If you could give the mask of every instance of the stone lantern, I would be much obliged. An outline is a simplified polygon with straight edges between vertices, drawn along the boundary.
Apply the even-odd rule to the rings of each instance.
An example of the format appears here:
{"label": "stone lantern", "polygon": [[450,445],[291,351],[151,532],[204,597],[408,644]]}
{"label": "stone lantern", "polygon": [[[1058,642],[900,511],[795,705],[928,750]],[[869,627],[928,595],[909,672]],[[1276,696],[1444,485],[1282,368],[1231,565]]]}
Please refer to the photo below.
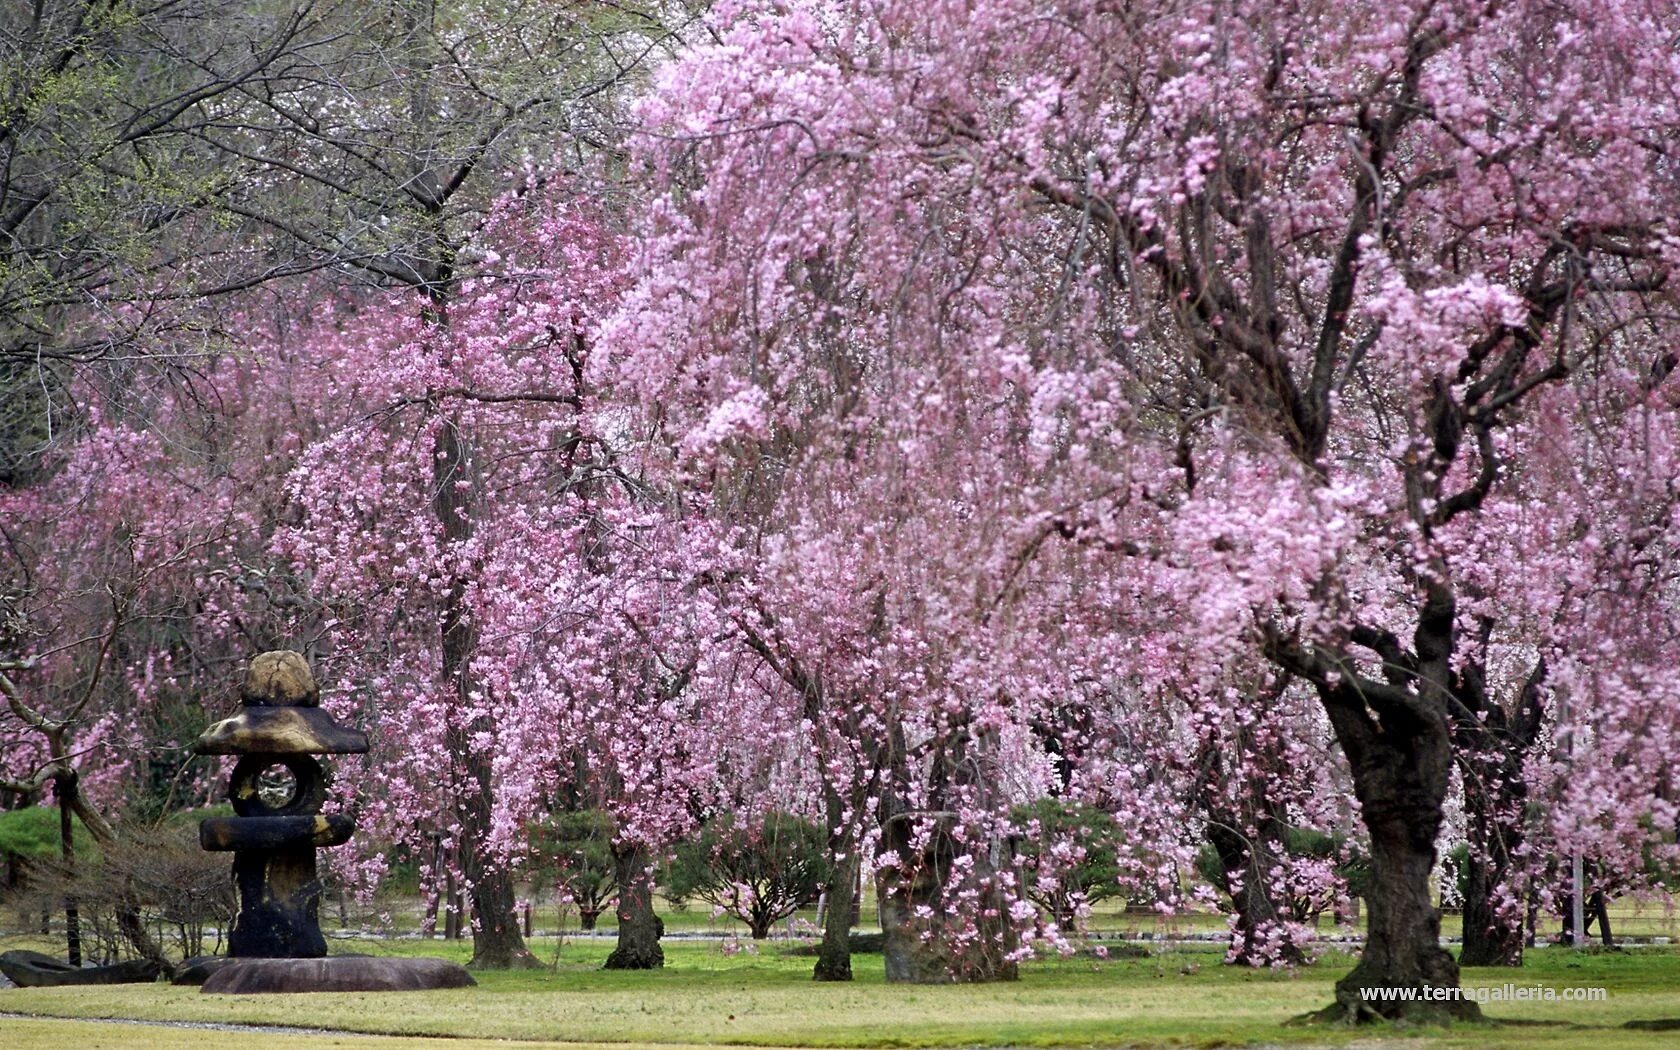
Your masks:
{"label": "stone lantern", "polygon": [[241,694],[242,712],[207,728],[194,745],[200,755],[238,755],[227,792],[236,816],[204,819],[199,828],[204,850],[234,852],[233,873],[240,897],[240,910],[229,939],[229,957],[311,959],[327,955],[318,917],[321,884],[317,875],[316,849],[345,843],[356,828],[349,815],[320,813],[327,794],[328,777],[316,755],[367,753],[370,744],[362,731],[341,727],[319,705],[319,693],[304,657],[295,651],[261,653],[253,659]]}

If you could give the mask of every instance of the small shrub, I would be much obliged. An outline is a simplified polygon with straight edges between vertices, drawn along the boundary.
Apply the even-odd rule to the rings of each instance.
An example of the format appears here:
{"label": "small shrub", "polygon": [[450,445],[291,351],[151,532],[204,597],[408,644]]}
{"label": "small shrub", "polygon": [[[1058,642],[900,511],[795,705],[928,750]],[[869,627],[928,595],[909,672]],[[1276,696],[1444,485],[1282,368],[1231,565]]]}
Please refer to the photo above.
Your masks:
{"label": "small shrub", "polygon": [[585,932],[595,929],[598,917],[613,906],[616,894],[615,868],[610,847],[617,828],[610,814],[598,809],[556,813],[537,824],[531,834],[531,871],[535,877],[550,879],[578,910],[580,926]]}
{"label": "small shrub", "polygon": [[728,816],[707,823],[696,838],[680,847],[667,870],[666,892],[674,900],[697,898],[747,924],[754,940],[766,938],[773,925],[819,895],[831,872],[824,829],[814,823],[789,813],[771,812],[755,823],[745,823]]}
{"label": "small shrub", "polygon": [[1048,797],[1017,808],[1011,816],[1024,829],[1016,845],[1021,863],[1024,895],[1065,928],[1072,929],[1080,904],[1091,905],[1121,893],[1118,854],[1122,844],[1118,825],[1110,814],[1091,806]]}

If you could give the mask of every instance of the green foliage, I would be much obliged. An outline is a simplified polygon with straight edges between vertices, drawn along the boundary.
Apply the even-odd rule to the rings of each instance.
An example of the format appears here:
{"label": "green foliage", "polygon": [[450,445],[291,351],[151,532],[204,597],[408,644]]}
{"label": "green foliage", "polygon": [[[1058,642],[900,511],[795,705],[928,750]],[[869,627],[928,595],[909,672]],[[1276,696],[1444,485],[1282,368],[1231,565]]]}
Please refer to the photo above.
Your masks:
{"label": "green foliage", "polygon": [[831,871],[824,828],[791,813],[769,812],[758,823],[742,823],[733,818],[719,818],[706,824],[695,839],[681,846],[666,873],[666,894],[674,900],[698,898],[749,925],[754,940],[767,937],[771,926],[818,896]]}
{"label": "green foliage", "polygon": [[[50,860],[60,856],[60,815],[56,806],[30,806],[24,808],[0,813],[0,858],[16,858],[24,860]],[[91,843],[91,837],[79,819],[74,819],[73,831],[78,848],[84,848]]]}
{"label": "green foliage", "polygon": [[[1119,827],[1110,814],[1095,807],[1049,797],[1016,808],[1011,816],[1025,830],[1016,847],[1022,861],[1025,895],[1064,926],[1072,923],[1079,902],[1094,904],[1120,893],[1118,854],[1123,845]],[[1072,861],[1054,852],[1058,842],[1083,850],[1083,855]]]}
{"label": "green foliage", "polygon": [[1370,885],[1370,860],[1369,855],[1342,835],[1332,835],[1312,828],[1292,827],[1285,830],[1285,847],[1291,856],[1333,861],[1337,875],[1346,885],[1350,896],[1365,897]]}
{"label": "green foliage", "polygon": [[[1370,881],[1370,857],[1345,836],[1327,833],[1313,828],[1293,826],[1285,829],[1282,844],[1287,854],[1294,858],[1332,861],[1336,873],[1346,886],[1349,897],[1363,898],[1368,890]],[[1196,869],[1199,875],[1210,884],[1221,889],[1225,886],[1224,873],[1218,853],[1211,844],[1204,844],[1197,854]],[[1304,910],[1303,919],[1320,904]]]}
{"label": "green foliage", "polygon": [[615,872],[611,846],[617,827],[610,814],[599,810],[556,812],[531,828],[531,872],[536,879],[550,879],[569,896],[578,909],[581,927],[586,930],[594,929],[597,917],[610,906],[616,891]]}

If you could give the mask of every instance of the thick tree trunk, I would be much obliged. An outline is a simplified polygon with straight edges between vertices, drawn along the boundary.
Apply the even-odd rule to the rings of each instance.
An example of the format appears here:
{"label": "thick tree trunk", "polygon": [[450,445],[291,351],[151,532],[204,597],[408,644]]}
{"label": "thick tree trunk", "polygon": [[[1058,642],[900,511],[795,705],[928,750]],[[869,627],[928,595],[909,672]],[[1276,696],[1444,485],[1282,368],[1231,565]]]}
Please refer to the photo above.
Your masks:
{"label": "thick tree trunk", "polygon": [[534,969],[542,965],[526,947],[521,931],[512,874],[501,867],[484,871],[469,890],[473,917],[473,954],[468,968],[481,969]]}
{"label": "thick tree trunk", "polygon": [[618,921],[617,945],[604,964],[605,969],[639,970],[661,968],[665,960],[660,941],[664,925],[653,909],[653,884],[646,850],[635,847],[621,847],[614,845],[612,852],[618,889],[617,917]]}
{"label": "thick tree trunk", "polygon": [[1436,557],[1418,571],[1422,597],[1410,653],[1392,632],[1365,626],[1353,628],[1350,639],[1382,659],[1382,680],[1362,676],[1350,658],[1302,648],[1297,640],[1269,627],[1265,642],[1267,654],[1283,668],[1312,681],[1349,764],[1362,819],[1370,835],[1371,859],[1366,942],[1358,965],[1336,984],[1336,1002],[1315,1015],[1316,1019],[1349,1022],[1401,1019],[1431,1023],[1482,1019],[1476,1003],[1462,999],[1457,961],[1440,944],[1440,914],[1431,897],[1430,881],[1455,755],[1449,719],[1453,704],[1456,603],[1446,562]]}
{"label": "thick tree trunk", "polygon": [[830,857],[835,859],[824,892],[827,904],[823,919],[823,935],[812,979],[819,981],[849,981],[853,979],[850,954],[850,934],[856,919],[861,865],[856,832],[848,818],[848,808],[843,797],[831,784],[824,783],[825,812],[828,828],[828,846]]}
{"label": "thick tree trunk", "polygon": [[1483,674],[1475,664],[1468,665],[1455,683],[1453,733],[1464,792],[1468,849],[1465,899],[1463,903],[1463,942],[1459,960],[1461,966],[1521,966],[1524,942],[1523,911],[1512,902],[1502,909],[1498,898],[1512,870],[1512,856],[1524,840],[1527,793],[1522,777],[1522,764],[1538,736],[1543,717],[1538,693],[1546,671],[1542,661],[1530,676],[1511,718],[1500,704],[1489,702]]}
{"label": "thick tree trunk", "polygon": [[1430,895],[1429,878],[1435,864],[1434,835],[1423,835],[1413,828],[1439,822],[1439,810],[1430,818],[1427,804],[1417,804],[1409,820],[1382,820],[1372,835],[1372,886],[1368,901],[1368,934],[1360,964],[1337,984],[1337,1002],[1354,1020],[1365,1016],[1434,1018],[1439,1015],[1463,1016],[1459,1001],[1384,1002],[1369,993],[1386,989],[1410,990],[1418,995],[1453,994],[1459,985],[1458,965],[1439,943],[1440,916]]}
{"label": "thick tree trunk", "polygon": [[835,864],[825,892],[827,901],[822,939],[812,978],[818,981],[849,981],[853,979],[850,950],[850,938],[856,912],[860,863],[855,847],[850,847],[844,855],[846,859]]}
{"label": "thick tree trunk", "polygon": [[1358,734],[1348,733],[1350,713],[1364,714],[1363,700],[1348,686],[1332,687],[1328,707],[1352,766],[1356,793],[1371,841],[1371,883],[1367,898],[1367,938],[1359,964],[1336,984],[1336,1003],[1321,1013],[1320,1018],[1350,1021],[1397,1019],[1432,1022],[1481,1017],[1476,1004],[1459,998],[1459,974],[1457,962],[1439,943],[1440,914],[1431,897],[1430,885],[1453,752],[1443,709],[1439,718],[1422,719],[1414,712],[1389,711],[1382,727],[1362,718]]}
{"label": "thick tree trunk", "polygon": [[[489,755],[471,745],[475,734],[493,729],[482,716],[460,718],[447,736],[452,755],[461,770],[456,806],[461,828],[462,871],[472,903],[474,951],[470,965],[479,969],[539,968],[541,963],[527,950],[519,928],[511,873],[493,864],[484,849],[490,831],[493,789]],[[453,549],[471,538],[474,526],[470,450],[455,417],[447,415],[442,418],[434,444],[433,509],[446,546]],[[477,636],[465,599],[470,580],[456,574],[445,597],[441,626],[441,673],[463,710],[471,710],[470,663]]]}
{"label": "thick tree trunk", "polygon": [[[886,977],[889,983],[939,983],[1013,980],[1018,977],[1017,965],[1008,958],[1014,946],[1013,930],[1008,923],[1008,910],[995,881],[980,893],[988,899],[978,902],[979,916],[950,915],[943,896],[961,846],[951,834],[946,817],[926,818],[939,821],[925,850],[912,849],[910,819],[890,820],[881,837],[885,848],[908,860],[909,870],[890,868],[881,871],[877,882],[884,939]],[[996,874],[990,858],[975,852],[968,877],[983,882]],[[972,939],[958,937],[957,925],[972,921],[980,927]],[[975,843],[967,847],[985,849],[986,843]],[[955,943],[965,944],[959,951],[950,947]],[[918,917],[919,909],[932,916]]]}
{"label": "thick tree trunk", "polygon": [[1224,887],[1232,902],[1235,930],[1233,948],[1225,961],[1240,965],[1271,965],[1274,961],[1297,965],[1306,961],[1300,949],[1292,944],[1283,947],[1276,957],[1259,952],[1257,947],[1265,941],[1265,926],[1286,921],[1289,917],[1272,895],[1272,887],[1265,874],[1276,865],[1282,852],[1279,836],[1271,822],[1263,822],[1252,840],[1238,829],[1235,818],[1228,815],[1221,819],[1208,818],[1207,835],[1218,856],[1225,883]]}
{"label": "thick tree trunk", "polygon": [[1523,914],[1519,908],[1512,916],[1501,913],[1496,900],[1501,882],[1509,867],[1509,855],[1502,842],[1495,857],[1483,859],[1473,843],[1467,862],[1467,882],[1463,910],[1463,940],[1459,960],[1460,966],[1521,966],[1524,946]]}
{"label": "thick tree trunk", "polygon": [[596,930],[597,921],[601,911],[594,909],[580,909],[579,916],[580,928],[587,932]]}
{"label": "thick tree trunk", "polygon": [[[1018,979],[1018,967],[1010,957],[1017,943],[999,873],[1013,862],[1001,844],[968,837],[961,841],[953,834],[956,818],[946,809],[952,798],[982,799],[1000,780],[995,764],[997,738],[989,732],[976,740],[959,731],[934,759],[927,797],[930,811],[915,814],[901,809],[903,793],[890,792],[882,801],[880,850],[895,857],[898,863],[882,867],[877,878],[887,981],[897,983],[981,982]],[[890,767],[895,785],[908,784],[907,755],[901,728],[894,728]],[[947,891],[960,869],[965,894],[973,894],[961,913],[952,913]],[[924,844],[917,845],[918,825],[927,832]],[[956,862],[960,855],[968,862],[961,870]]]}
{"label": "thick tree trunk", "polygon": [[[894,869],[882,869],[877,876],[877,896],[884,939],[883,947],[886,977],[888,983],[948,983],[954,979],[944,958],[923,936],[923,926],[915,919],[915,909],[919,903],[935,909],[943,908],[937,881],[925,867],[918,865],[910,874]],[[905,851],[899,856],[910,857]]]}

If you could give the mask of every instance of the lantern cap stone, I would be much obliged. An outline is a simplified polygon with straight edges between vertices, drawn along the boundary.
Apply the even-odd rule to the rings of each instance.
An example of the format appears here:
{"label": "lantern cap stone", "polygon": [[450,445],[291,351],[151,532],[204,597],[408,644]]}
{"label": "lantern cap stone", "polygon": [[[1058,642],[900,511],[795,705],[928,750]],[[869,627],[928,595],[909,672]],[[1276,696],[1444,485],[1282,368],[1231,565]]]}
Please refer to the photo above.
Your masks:
{"label": "lantern cap stone", "polygon": [[369,740],[364,732],[339,726],[327,712],[318,707],[247,707],[234,716],[213,724],[200,735],[194,745],[195,753],[209,755],[254,754],[360,754],[369,751]]}
{"label": "lantern cap stone", "polygon": [[260,653],[251,660],[241,692],[242,702],[248,706],[314,707],[319,705],[319,690],[305,658],[298,652],[287,650]]}

